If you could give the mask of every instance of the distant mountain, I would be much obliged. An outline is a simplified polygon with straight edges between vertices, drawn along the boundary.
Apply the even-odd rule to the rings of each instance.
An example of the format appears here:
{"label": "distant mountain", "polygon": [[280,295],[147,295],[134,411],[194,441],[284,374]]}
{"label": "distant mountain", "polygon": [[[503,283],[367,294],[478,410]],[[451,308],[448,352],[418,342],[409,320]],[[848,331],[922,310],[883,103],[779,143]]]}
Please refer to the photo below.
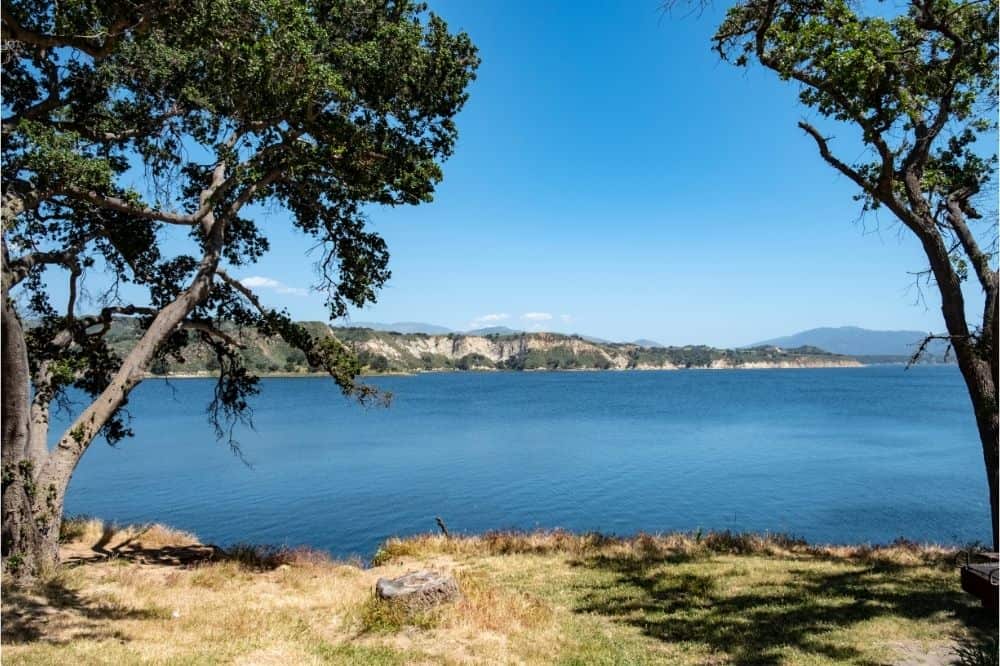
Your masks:
{"label": "distant mountain", "polygon": [[611,341],[593,336],[584,335],[580,334],[575,334],[580,338],[588,342],[599,344],[611,344]]}
{"label": "distant mountain", "polygon": [[451,333],[451,329],[441,326],[419,322],[399,322],[389,323],[367,322],[353,322],[345,327],[364,328],[380,331],[395,332],[406,334],[421,333],[431,335],[439,335]]}
{"label": "distant mountain", "polygon": [[633,344],[646,348],[662,348],[666,346],[653,340],[645,339],[638,339],[633,342]]}
{"label": "distant mountain", "polygon": [[470,330],[463,333],[466,335],[480,336],[493,335],[516,335],[523,332],[503,326],[494,326]]}
{"label": "distant mountain", "polygon": [[[804,331],[788,336],[757,342],[747,347],[772,346],[783,348],[794,348],[806,346],[815,347],[831,353],[855,356],[911,356],[926,336],[925,332],[904,330],[890,331],[871,330],[852,326],[818,328]],[[934,357],[941,357],[944,353],[946,346],[942,341],[933,341],[927,348],[926,353]]]}

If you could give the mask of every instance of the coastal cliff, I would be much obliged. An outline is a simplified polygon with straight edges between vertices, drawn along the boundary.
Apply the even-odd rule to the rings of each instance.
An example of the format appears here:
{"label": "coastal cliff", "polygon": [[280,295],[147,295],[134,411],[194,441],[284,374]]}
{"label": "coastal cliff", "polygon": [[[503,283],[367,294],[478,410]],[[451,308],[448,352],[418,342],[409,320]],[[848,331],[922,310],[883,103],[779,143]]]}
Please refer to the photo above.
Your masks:
{"label": "coastal cliff", "polygon": [[646,347],[629,343],[599,343],[572,336],[550,333],[526,333],[506,335],[430,335],[372,331],[368,329],[341,328],[333,331],[338,338],[353,345],[367,366],[378,372],[397,372],[459,369],[464,370],[671,370],[688,368],[729,369],[855,367],[863,365],[855,358],[827,353],[815,348],[806,347],[788,350],[772,347],[732,350],[700,346],[670,347]]}
{"label": "coastal cliff", "polygon": [[[410,373],[432,371],[639,370],[804,368],[855,367],[864,365],[856,358],[828,353],[812,346],[789,349],[767,346],[744,349],[721,349],[705,346],[649,347],[631,343],[614,343],[590,341],[579,336],[545,333],[492,334],[488,335],[400,333],[356,327],[332,328],[321,322],[305,322],[312,335],[335,337],[352,348],[361,360],[367,373]],[[311,372],[304,354],[279,339],[264,338],[252,332],[231,331],[243,346],[241,353],[248,369],[261,375],[303,375]],[[211,375],[217,370],[217,362],[211,350],[201,342],[192,340],[179,354],[156,362],[150,370],[152,375],[189,376]],[[115,353],[124,354],[135,344],[139,333],[134,320],[117,320],[108,336]]]}

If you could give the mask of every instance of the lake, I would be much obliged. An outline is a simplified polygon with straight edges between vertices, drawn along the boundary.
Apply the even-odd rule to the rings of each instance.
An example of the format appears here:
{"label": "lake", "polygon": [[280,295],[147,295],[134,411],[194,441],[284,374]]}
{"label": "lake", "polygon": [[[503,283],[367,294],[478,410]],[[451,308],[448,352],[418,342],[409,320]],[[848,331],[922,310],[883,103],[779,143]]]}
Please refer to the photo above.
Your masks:
{"label": "lake", "polygon": [[210,543],[307,544],[343,556],[370,557],[386,537],[437,530],[433,518],[440,514],[452,532],[468,533],[501,528],[559,528],[620,534],[699,529],[784,532],[816,542],[883,543],[899,538],[956,544],[989,539],[989,511],[981,450],[961,375],[954,366],[920,367],[876,366],[852,369],[591,372],[447,373],[367,380],[395,394],[391,407],[365,409],[343,398],[330,380],[319,378],[265,379],[255,403],[254,428],[236,430],[248,467],[216,440],[204,414],[215,383],[200,379],[144,381],[133,393],[130,405],[135,436],[113,448],[96,440],[81,462],[67,496],[67,515],[87,514],[122,523],[156,521],[193,532]]}

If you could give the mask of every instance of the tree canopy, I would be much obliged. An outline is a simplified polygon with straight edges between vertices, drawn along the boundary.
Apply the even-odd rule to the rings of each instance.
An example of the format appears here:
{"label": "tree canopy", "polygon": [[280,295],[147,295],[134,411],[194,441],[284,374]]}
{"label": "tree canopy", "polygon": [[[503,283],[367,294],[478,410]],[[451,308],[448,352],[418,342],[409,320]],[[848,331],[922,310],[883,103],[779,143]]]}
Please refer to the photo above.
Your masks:
{"label": "tree canopy", "polygon": [[[121,412],[129,391],[154,362],[179,351],[193,335],[212,346],[219,360],[219,381],[211,413],[220,433],[244,412],[257,380],[242,365],[222,321],[281,337],[305,354],[310,365],[325,368],[345,392],[369,400],[375,392],[354,382],[361,365],[348,349],[331,337],[316,336],[266,305],[229,270],[253,263],[269,250],[269,228],[287,219],[321,248],[317,280],[332,319],[343,315],[348,305],[370,303],[389,276],[387,245],[365,225],[367,206],[429,202],[458,136],[454,118],[465,102],[479,59],[470,38],[411,0],[166,0],[143,2],[124,0],[3,1],[4,66],[2,188],[4,336],[4,554],[17,546],[11,515],[34,503],[30,522],[43,532],[57,531],[63,491],[79,457],[99,431],[113,442],[129,433]],[[95,398],[48,454],[46,447],[48,410],[72,385]],[[144,335],[123,359],[112,352],[104,338],[114,317],[135,317]],[[109,287],[90,303],[81,303],[83,281],[89,273],[104,273]],[[167,228],[188,230],[186,250],[163,242]],[[63,280],[69,298],[56,302],[50,285]],[[53,488],[51,501],[39,503],[40,479]]]}

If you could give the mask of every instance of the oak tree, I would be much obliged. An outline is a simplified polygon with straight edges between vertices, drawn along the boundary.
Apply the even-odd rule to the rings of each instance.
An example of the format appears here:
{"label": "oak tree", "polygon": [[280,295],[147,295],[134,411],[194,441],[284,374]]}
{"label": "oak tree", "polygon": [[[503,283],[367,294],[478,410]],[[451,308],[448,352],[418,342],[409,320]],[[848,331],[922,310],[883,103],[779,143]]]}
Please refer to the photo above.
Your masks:
{"label": "oak tree", "polygon": [[[844,0],[742,0],[728,10],[712,41],[720,57],[740,67],[757,63],[798,86],[800,101],[838,128],[852,127],[867,151],[857,159],[857,144],[839,144],[820,128],[804,120],[797,124],[816,145],[820,158],[855,186],[865,211],[888,210],[918,241],[929,263],[928,275],[939,292],[946,333],[938,336],[950,344],[966,384],[977,423],[988,480],[994,551],[997,547],[998,474],[998,286],[995,194],[996,172],[998,22],[996,0],[907,0],[899,11],[883,3],[861,5]],[[972,280],[976,304],[968,303],[962,285]]]}
{"label": "oak tree", "polygon": [[[366,226],[365,207],[429,202],[457,139],[454,117],[462,107],[479,61],[468,35],[450,32],[443,20],[408,0],[3,0],[2,375],[2,545],[5,570],[26,577],[56,563],[64,497],[75,467],[96,436],[114,442],[130,434],[123,410],[130,392],[151,369],[195,339],[214,349],[219,375],[209,414],[221,433],[244,414],[258,381],[241,363],[233,327],[282,338],[303,353],[310,366],[326,369],[344,392],[364,400],[377,397],[373,390],[354,381],[361,367],[352,353],[332,336],[316,336],[266,304],[231,271],[261,258],[276,225],[292,226],[323,248],[317,271],[331,319],[341,316],[348,305],[370,303],[388,276],[386,245]],[[49,446],[50,412],[73,390],[91,396],[79,415]],[[112,351],[106,336],[115,318],[131,317],[142,330],[137,345],[121,358]],[[103,274],[108,287],[91,306],[81,301],[87,274]]]}

